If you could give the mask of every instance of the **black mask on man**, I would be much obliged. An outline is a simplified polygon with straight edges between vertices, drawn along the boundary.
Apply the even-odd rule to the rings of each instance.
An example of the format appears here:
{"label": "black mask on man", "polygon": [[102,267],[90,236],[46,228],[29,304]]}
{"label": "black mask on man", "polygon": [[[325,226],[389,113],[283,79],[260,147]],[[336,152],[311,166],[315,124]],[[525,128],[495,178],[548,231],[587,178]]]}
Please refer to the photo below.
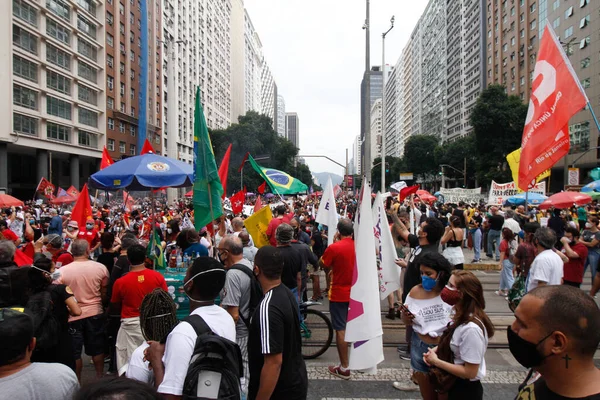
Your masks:
{"label": "black mask on man", "polygon": [[538,350],[538,346],[551,336],[553,332],[550,333],[536,343],[531,343],[520,337],[517,333],[512,330],[510,325],[507,330],[507,336],[510,351],[518,363],[527,368],[531,368],[539,366],[543,361],[543,360],[552,355],[551,354],[544,356]]}

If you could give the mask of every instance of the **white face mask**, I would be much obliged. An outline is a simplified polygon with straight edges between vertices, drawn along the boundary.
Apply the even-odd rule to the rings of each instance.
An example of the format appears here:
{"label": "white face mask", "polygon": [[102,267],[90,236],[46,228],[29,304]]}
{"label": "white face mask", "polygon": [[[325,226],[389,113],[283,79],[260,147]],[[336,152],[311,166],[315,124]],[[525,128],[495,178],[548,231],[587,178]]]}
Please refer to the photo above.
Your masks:
{"label": "white face mask", "polygon": [[61,272],[57,269],[53,272],[51,273],[47,271],[32,265],[31,267],[37,270],[42,272],[45,276],[50,277],[51,280],[54,281],[60,278],[61,276]]}
{"label": "white face mask", "polygon": [[171,228],[167,228],[167,232],[168,234],[172,234],[172,229]]}
{"label": "white face mask", "polygon": [[587,228],[591,228],[592,226],[592,224],[588,222],[585,224],[586,229]]}
{"label": "white face mask", "polygon": [[474,214],[475,217],[479,216],[479,214],[480,213],[476,212]]}

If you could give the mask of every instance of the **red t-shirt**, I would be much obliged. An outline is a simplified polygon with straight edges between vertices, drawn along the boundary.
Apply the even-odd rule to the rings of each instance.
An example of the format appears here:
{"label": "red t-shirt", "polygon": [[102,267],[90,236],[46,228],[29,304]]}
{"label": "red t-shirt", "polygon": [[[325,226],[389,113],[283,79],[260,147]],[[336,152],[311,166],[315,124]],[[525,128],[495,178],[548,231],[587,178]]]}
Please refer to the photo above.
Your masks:
{"label": "red t-shirt", "polygon": [[[579,258],[569,258],[568,262],[564,264],[563,269],[563,280],[578,283],[582,283],[583,279],[584,270],[584,266],[588,253],[588,248],[581,243],[578,242],[570,246],[573,251],[579,255]],[[564,248],[563,253],[564,255]]]}
{"label": "red t-shirt", "polygon": [[353,274],[356,258],[354,240],[350,238],[345,238],[328,246],[323,254],[322,259],[324,265],[331,268],[332,272],[329,295],[329,300],[336,302],[349,302]]}
{"label": "red t-shirt", "polygon": [[115,281],[111,299],[111,303],[121,303],[121,318],[140,317],[140,306],[145,296],[150,293],[156,288],[161,288],[167,292],[167,287],[165,279],[159,272],[148,269],[134,272],[130,271],[125,275]]}
{"label": "red t-shirt", "polygon": [[3,235],[5,239],[15,242],[19,239],[15,233],[12,230],[8,229],[4,229],[6,230],[2,231],[2,235]]}
{"label": "red t-shirt", "polygon": [[60,268],[69,264],[74,260],[72,254],[66,251],[61,251],[63,252],[57,252],[52,258],[52,259],[56,266],[56,268]]}
{"label": "red t-shirt", "polygon": [[269,241],[272,246],[276,246],[277,245],[275,232],[276,234],[277,227],[283,223],[289,223],[294,216],[293,212],[283,215],[283,218],[274,218],[270,221],[265,234],[269,237]]}
{"label": "red t-shirt", "polygon": [[90,231],[84,228],[84,229],[79,230],[78,235],[78,239],[83,239],[87,241],[88,241],[90,249],[94,247],[99,241],[100,239],[98,231],[95,228]]}

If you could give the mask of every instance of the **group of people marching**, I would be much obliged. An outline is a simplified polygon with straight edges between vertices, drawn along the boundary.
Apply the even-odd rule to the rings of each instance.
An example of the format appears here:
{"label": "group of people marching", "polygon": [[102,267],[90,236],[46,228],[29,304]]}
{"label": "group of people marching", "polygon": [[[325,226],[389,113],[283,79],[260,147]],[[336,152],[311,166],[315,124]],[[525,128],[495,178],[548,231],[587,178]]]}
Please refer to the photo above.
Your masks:
{"label": "group of people marching", "polygon": [[[245,215],[225,215],[199,231],[194,228],[194,209],[182,201],[169,205],[158,200],[142,202],[134,211],[125,211],[122,204],[108,203],[94,210],[83,226],[69,217],[71,213],[35,204],[2,210],[0,221],[0,393],[14,399],[120,398],[136,391],[146,398],[201,398],[306,399],[309,382],[301,351],[302,301],[327,298],[340,362],[327,368],[337,378],[352,379],[345,335],[356,254],[352,218],[359,204],[352,196],[339,196],[336,206],[340,217],[336,227],[326,227],[314,222],[319,199],[307,196],[272,205],[274,215],[265,232],[270,244],[257,249],[244,226]],[[546,220],[540,213],[475,205],[431,205],[412,198],[387,201],[388,220],[396,248],[401,290],[388,296],[388,319],[401,318],[406,327],[406,345],[399,347],[400,358],[411,361],[412,382],[393,382],[394,389],[419,390],[424,399],[482,399],[486,349],[496,330],[486,313],[482,284],[473,273],[464,270],[464,247],[474,248],[473,264],[481,261],[481,250],[503,265],[498,295],[506,295],[517,319],[506,331],[510,349],[517,361],[533,371],[519,389],[517,399],[572,398],[600,399],[600,380],[592,358],[600,340],[600,313],[593,298],[579,289],[587,264],[595,276],[600,256],[600,236],[595,204],[581,210],[556,212]],[[156,240],[164,253],[188,255],[182,289],[175,289],[156,268]],[[91,358],[97,379],[82,388],[83,352]],[[175,297],[189,297],[190,314],[179,322]],[[592,289],[592,297],[600,287],[600,274]]]}

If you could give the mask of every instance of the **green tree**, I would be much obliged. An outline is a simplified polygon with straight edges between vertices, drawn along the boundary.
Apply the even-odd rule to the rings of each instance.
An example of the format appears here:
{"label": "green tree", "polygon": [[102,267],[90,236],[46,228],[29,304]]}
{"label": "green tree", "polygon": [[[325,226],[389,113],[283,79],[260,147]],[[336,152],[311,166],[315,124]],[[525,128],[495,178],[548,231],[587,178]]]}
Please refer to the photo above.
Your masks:
{"label": "green tree", "polygon": [[[474,179],[477,168],[478,158],[475,149],[475,139],[473,135],[468,135],[443,145],[438,145],[435,149],[435,156],[436,164],[440,173],[441,165],[445,164],[454,168],[445,167],[444,170],[445,179],[454,180],[453,187],[462,187],[464,181],[464,163],[466,158],[467,164],[467,186],[470,187],[475,185]],[[463,171],[462,174],[455,170]]]}
{"label": "green tree", "polygon": [[518,96],[507,96],[504,86],[492,85],[482,92],[470,116],[470,122],[474,129],[474,149],[477,155],[477,165],[476,174],[478,181],[488,185],[491,180],[502,182],[512,181],[511,173],[506,161],[506,155],[520,147],[521,140],[527,111],[527,107]]}
{"label": "green tree", "polygon": [[[386,192],[390,185],[398,181],[399,179],[399,174],[406,169],[403,159],[398,157],[390,156],[386,156],[386,170],[385,181],[386,189],[383,191]],[[373,188],[376,188],[376,190],[380,190],[381,180],[381,158],[377,157],[373,162],[374,168],[373,166],[372,171],[371,180]]]}
{"label": "green tree", "polygon": [[413,135],[406,142],[404,150],[404,158],[405,165],[408,170],[402,172],[412,172],[416,179],[417,175],[423,179],[428,179],[438,171],[435,158],[435,149],[439,141],[437,137],[429,135]]}

